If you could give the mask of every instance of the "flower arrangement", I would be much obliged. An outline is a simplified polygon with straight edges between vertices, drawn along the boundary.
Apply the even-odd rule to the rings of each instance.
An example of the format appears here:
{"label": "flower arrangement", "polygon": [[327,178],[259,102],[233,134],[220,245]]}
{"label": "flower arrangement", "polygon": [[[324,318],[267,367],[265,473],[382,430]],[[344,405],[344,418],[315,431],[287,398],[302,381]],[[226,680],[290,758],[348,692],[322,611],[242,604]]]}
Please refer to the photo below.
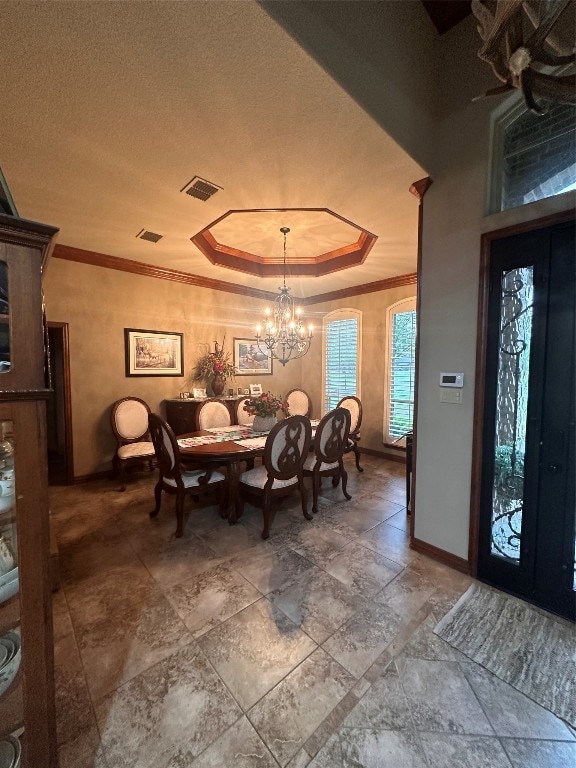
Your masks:
{"label": "flower arrangement", "polygon": [[263,417],[267,416],[276,415],[277,411],[281,410],[285,416],[289,416],[288,402],[277,397],[269,392],[265,392],[258,396],[248,399],[245,404],[243,409],[249,414]]}
{"label": "flower arrangement", "polygon": [[207,353],[197,360],[193,373],[193,379],[196,381],[208,381],[217,376],[227,379],[235,376],[236,371],[234,366],[230,361],[230,353],[225,353],[223,349],[223,342],[221,346],[215,340],[214,344],[215,350]]}

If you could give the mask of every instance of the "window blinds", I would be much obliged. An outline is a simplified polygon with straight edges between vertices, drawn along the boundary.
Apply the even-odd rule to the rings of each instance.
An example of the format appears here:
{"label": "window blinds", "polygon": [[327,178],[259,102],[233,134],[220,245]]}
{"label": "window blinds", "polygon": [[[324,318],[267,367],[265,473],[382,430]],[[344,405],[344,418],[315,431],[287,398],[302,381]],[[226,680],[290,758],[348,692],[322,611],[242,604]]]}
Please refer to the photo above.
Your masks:
{"label": "window blinds", "polygon": [[326,353],[325,358],[325,406],[327,411],[334,409],[342,397],[357,394],[358,318],[349,319],[335,320],[327,324],[325,332]]}
{"label": "window blinds", "polygon": [[390,416],[389,435],[392,439],[400,438],[413,427],[415,359],[416,323],[416,311],[397,312],[393,315],[390,372],[389,412]]}

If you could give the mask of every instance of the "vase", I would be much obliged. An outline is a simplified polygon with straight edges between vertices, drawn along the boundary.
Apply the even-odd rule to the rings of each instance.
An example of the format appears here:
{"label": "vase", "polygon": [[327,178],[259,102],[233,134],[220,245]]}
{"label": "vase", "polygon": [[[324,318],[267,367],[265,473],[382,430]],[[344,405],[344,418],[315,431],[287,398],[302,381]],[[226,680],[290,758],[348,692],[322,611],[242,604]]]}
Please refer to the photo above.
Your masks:
{"label": "vase", "polygon": [[216,374],[213,379],[211,385],[213,394],[216,396],[221,396],[224,391],[226,381],[225,377],[219,374]]}
{"label": "vase", "polygon": [[254,420],[252,426],[252,430],[260,432],[269,432],[274,426],[277,422],[276,414],[271,414],[265,416],[255,415]]}

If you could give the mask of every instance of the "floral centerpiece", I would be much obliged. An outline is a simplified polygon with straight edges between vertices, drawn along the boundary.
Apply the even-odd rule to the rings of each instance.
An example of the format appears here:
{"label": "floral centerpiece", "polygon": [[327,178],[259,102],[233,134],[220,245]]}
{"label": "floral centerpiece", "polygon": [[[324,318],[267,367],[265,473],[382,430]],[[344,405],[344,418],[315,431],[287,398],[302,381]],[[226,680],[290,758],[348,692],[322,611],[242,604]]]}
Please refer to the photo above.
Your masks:
{"label": "floral centerpiece", "polygon": [[223,349],[224,339],[221,346],[215,340],[214,345],[214,351],[208,352],[197,360],[193,373],[193,380],[200,381],[210,382],[214,395],[220,395],[223,393],[226,380],[234,377],[236,372],[234,366],[230,361],[230,353],[225,353]]}
{"label": "floral centerpiece", "polygon": [[289,416],[288,402],[281,399],[269,392],[265,392],[260,395],[247,399],[243,408],[248,414],[256,416],[252,426],[255,431],[269,431],[273,426],[277,418],[276,413],[281,410],[285,416]]}

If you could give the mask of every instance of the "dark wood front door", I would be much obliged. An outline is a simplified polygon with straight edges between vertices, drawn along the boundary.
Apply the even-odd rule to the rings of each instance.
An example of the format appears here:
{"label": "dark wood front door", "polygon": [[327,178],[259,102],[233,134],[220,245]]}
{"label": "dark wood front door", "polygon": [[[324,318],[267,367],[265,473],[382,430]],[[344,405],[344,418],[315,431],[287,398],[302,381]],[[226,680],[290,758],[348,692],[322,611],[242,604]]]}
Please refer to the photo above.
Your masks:
{"label": "dark wood front door", "polygon": [[575,500],[574,496],[575,462],[575,316],[576,294],[574,221],[492,240],[489,264],[489,288],[480,511],[480,533],[478,559],[478,577],[565,616],[575,617]]}

